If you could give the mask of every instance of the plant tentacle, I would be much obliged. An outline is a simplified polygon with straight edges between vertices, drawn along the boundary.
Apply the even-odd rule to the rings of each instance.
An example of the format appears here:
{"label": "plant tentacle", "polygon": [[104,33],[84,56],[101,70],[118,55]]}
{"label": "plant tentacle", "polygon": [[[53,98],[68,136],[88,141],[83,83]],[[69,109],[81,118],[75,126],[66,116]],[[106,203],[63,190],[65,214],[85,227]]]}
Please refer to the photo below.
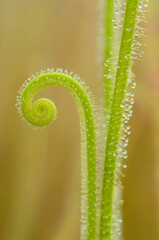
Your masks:
{"label": "plant tentacle", "polygon": [[[61,87],[67,90],[74,98],[77,104],[81,119],[81,135],[85,129],[84,138],[81,136],[84,140],[85,138],[85,143],[82,143],[82,147],[86,153],[87,158],[86,160],[86,164],[80,164],[85,167],[86,165],[87,169],[82,169],[82,190],[81,197],[82,202],[81,211],[82,212],[81,221],[84,229],[87,224],[86,230],[81,229],[81,239],[94,240],[96,239],[96,223],[97,219],[96,214],[96,139],[94,119],[92,107],[89,97],[86,92],[84,88],[77,80],[70,76],[64,73],[54,72],[47,72],[49,73],[42,74],[36,77],[31,81],[27,84],[22,93],[20,100],[20,105],[21,111],[24,117],[29,123],[34,125],[40,127],[50,124],[56,115],[56,108],[53,102],[47,99],[43,98],[36,101],[32,104],[33,98],[37,91],[47,86],[53,85]],[[88,209],[85,205],[85,200],[88,204]],[[84,161],[85,159],[81,160]]]}
{"label": "plant tentacle", "polygon": [[128,78],[130,67],[131,69],[130,57],[131,57],[133,41],[135,30],[137,12],[139,0],[127,0],[124,21],[123,29],[120,48],[117,68],[116,75],[115,84],[111,106],[110,118],[109,122],[107,139],[106,143],[105,158],[104,168],[102,189],[101,200],[101,205],[100,228],[100,233],[99,240],[112,240],[112,209],[113,201],[114,185],[116,166],[116,161],[118,153],[118,146],[119,142],[123,111],[123,106],[122,102],[123,102],[125,96]]}

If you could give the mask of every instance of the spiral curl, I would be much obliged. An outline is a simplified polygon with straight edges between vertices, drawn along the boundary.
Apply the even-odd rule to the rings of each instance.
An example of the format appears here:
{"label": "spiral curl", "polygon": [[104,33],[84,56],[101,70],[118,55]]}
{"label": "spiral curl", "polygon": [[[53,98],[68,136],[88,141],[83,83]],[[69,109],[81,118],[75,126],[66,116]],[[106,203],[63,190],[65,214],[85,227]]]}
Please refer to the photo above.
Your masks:
{"label": "spiral curl", "polygon": [[46,72],[42,71],[41,73],[36,76],[33,75],[31,81],[24,84],[20,92],[17,105],[20,112],[29,124],[31,124],[37,127],[43,127],[51,123],[54,119],[56,115],[56,108],[53,102],[45,98],[42,98],[36,101],[32,105],[33,98],[36,93],[41,89],[47,86],[52,85],[61,87],[65,89],[70,92],[78,106],[78,110],[80,115],[81,135],[82,144],[81,145],[81,170],[82,176],[81,185],[81,239],[94,240],[96,239],[97,212],[96,195],[96,135],[95,130],[94,117],[92,107],[89,96],[87,94],[82,82],[79,82],[79,76],[77,75],[72,76],[72,71],[69,75],[67,71],[63,72],[60,68],[55,71],[53,70],[49,70]]}
{"label": "spiral curl", "polygon": [[44,98],[41,98],[34,102],[32,106],[29,110],[29,115],[25,110],[25,100],[21,100],[21,108],[22,112],[25,117],[26,120],[30,123],[35,126],[42,127],[50,124],[54,119],[56,115],[56,107],[54,103],[48,99]]}

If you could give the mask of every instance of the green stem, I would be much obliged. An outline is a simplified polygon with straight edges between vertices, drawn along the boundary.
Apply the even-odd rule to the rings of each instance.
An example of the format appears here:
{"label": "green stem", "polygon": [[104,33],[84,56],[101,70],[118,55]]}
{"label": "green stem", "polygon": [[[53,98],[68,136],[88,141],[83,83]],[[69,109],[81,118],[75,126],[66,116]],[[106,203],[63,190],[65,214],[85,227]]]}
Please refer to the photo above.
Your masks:
{"label": "green stem", "polygon": [[137,11],[138,5],[138,0],[127,0],[123,29],[120,48],[116,78],[115,85],[112,102],[108,132],[106,147],[104,169],[102,190],[101,203],[101,207],[100,230],[100,235],[99,240],[110,240],[111,238],[112,211],[113,194],[115,173],[116,167],[116,158],[118,147],[121,125],[123,109],[122,102],[125,96],[126,89],[129,70],[130,68],[130,59],[135,28]]}
{"label": "green stem", "polygon": [[[114,88],[114,83],[112,80],[111,74],[112,74],[113,61],[112,56],[112,52],[114,41],[113,35],[114,35],[113,21],[112,21],[114,14],[114,0],[105,0],[105,38],[104,36],[105,42],[105,57],[106,63],[104,69],[104,89],[105,101],[106,117],[109,115],[111,107],[111,100]],[[107,121],[107,118],[106,119]]]}
{"label": "green stem", "polygon": [[76,101],[81,118],[82,123],[81,124],[81,136],[83,133],[83,128],[86,132],[84,133],[86,142],[85,142],[84,146],[87,156],[87,169],[82,169],[82,177],[83,175],[82,184],[82,197],[87,197],[88,209],[86,209],[87,206],[82,206],[82,214],[81,218],[83,222],[87,221],[86,226],[87,224],[87,233],[81,233],[87,235],[87,240],[96,240],[96,141],[94,120],[92,108],[89,97],[86,93],[85,89],[73,78],[63,73],[53,72],[55,73],[46,73],[34,78],[24,89],[22,93],[19,105],[20,105],[21,111],[26,120],[30,123],[36,126],[44,126],[49,124],[54,118],[56,114],[56,108],[54,104],[49,100],[43,98],[38,100],[32,104],[32,100],[36,92],[45,87],[51,85],[58,86],[63,88],[70,92]]}

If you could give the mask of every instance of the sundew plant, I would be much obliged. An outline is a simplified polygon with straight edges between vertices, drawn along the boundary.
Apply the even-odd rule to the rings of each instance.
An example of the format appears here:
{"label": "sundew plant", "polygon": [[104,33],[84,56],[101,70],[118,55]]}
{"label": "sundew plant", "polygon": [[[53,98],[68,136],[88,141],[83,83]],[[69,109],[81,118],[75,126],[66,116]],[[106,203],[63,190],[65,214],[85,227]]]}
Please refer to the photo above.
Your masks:
{"label": "sundew plant", "polygon": [[[43,88],[52,85],[61,87],[67,90],[73,97],[77,105],[80,117],[81,135],[81,172],[82,176],[81,181],[81,240],[116,240],[123,239],[122,232],[122,216],[121,212],[122,198],[122,184],[120,179],[123,174],[121,169],[126,168],[125,158],[127,160],[127,154],[128,136],[131,132],[128,123],[133,111],[134,95],[133,89],[136,85],[132,68],[135,61],[142,58],[142,45],[139,38],[144,35],[144,31],[139,23],[145,19],[144,15],[147,10],[148,0],[120,0],[116,1],[112,0],[99,0],[100,11],[103,16],[103,23],[101,23],[102,35],[103,57],[103,92],[104,104],[101,109],[105,108],[101,123],[102,127],[98,128],[99,124],[96,120],[97,112],[95,105],[92,101],[92,95],[78,75],[60,68],[56,69],[48,69],[32,76],[22,85],[17,98],[17,106],[18,110],[24,119],[30,124],[39,128],[50,124],[54,119],[56,115],[56,107],[53,102],[45,98],[40,99],[32,103],[36,93]],[[104,151],[101,149],[100,142],[104,143]]]}

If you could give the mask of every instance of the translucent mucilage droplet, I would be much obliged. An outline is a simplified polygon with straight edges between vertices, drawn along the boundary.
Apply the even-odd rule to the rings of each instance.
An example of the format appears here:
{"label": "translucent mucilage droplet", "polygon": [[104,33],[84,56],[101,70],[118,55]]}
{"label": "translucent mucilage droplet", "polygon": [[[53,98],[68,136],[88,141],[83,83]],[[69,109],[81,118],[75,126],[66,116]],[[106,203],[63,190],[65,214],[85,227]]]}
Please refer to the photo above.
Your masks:
{"label": "translucent mucilage droplet", "polygon": [[128,59],[130,56],[130,54],[128,54],[124,56],[126,57],[124,58]]}
{"label": "translucent mucilage droplet", "polygon": [[136,83],[135,81],[132,85],[132,89],[135,89],[136,87]]}

